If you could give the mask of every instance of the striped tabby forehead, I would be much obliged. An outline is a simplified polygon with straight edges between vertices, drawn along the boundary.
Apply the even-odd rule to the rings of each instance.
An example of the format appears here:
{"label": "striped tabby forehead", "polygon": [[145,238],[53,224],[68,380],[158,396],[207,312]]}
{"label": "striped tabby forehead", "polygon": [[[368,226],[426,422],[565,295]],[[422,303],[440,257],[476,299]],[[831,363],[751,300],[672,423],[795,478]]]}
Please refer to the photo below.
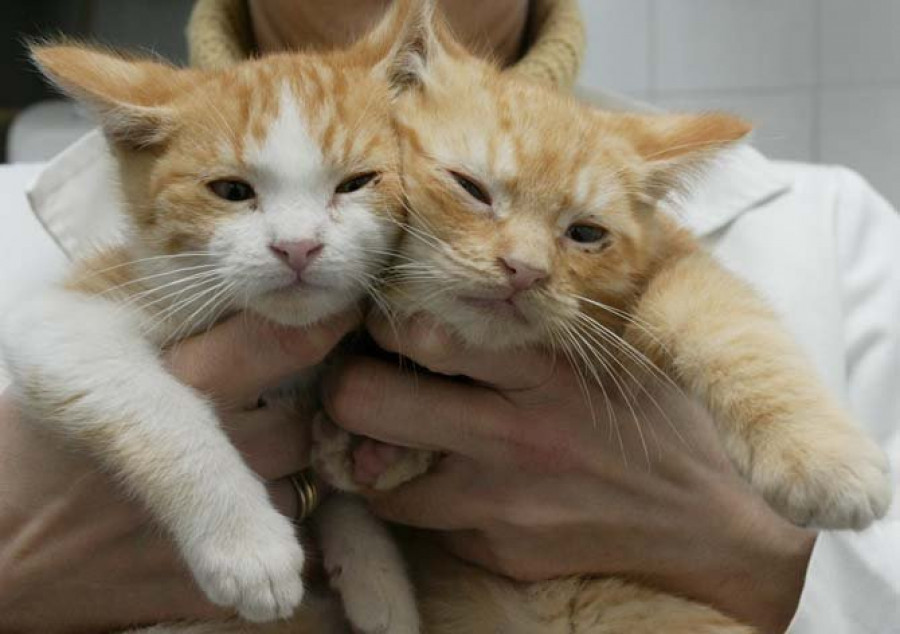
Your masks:
{"label": "striped tabby forehead", "polygon": [[[348,67],[337,57],[284,55],[270,57],[217,74],[194,90],[176,105],[181,123],[181,134],[172,143],[181,151],[193,154],[204,154],[210,160],[233,163],[242,168],[258,168],[259,149],[280,135],[282,145],[306,145],[317,149],[322,167],[343,171],[356,169],[395,170],[398,163],[397,149],[390,123],[390,96],[384,81],[378,81],[368,69]],[[290,138],[291,131],[300,131],[301,138]]]}
{"label": "striped tabby forehead", "polygon": [[481,181],[501,195],[509,206],[522,213],[530,209],[541,210],[542,214],[576,208],[599,209],[628,190],[632,180],[628,169],[636,165],[636,157],[626,138],[607,128],[594,112],[571,99],[534,86],[490,75],[482,81],[473,81],[467,88],[453,87],[447,91],[462,91],[465,97],[407,100],[400,105],[398,117],[405,150],[411,161],[461,172]]}

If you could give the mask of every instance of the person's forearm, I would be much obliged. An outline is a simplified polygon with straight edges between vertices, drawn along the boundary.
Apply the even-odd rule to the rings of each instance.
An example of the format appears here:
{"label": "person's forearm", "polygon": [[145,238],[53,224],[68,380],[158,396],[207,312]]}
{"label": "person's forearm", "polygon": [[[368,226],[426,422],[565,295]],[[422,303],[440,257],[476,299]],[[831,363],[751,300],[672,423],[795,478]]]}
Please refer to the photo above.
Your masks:
{"label": "person's forearm", "polygon": [[[344,47],[355,40],[383,14],[386,3],[369,0],[333,0],[329,2],[318,2],[314,0],[249,0],[254,35],[259,49],[263,53],[283,50],[308,48],[325,49]],[[496,59],[507,65],[518,59],[523,44],[529,9],[529,0],[443,0],[440,4],[453,31],[469,49],[477,54]]]}

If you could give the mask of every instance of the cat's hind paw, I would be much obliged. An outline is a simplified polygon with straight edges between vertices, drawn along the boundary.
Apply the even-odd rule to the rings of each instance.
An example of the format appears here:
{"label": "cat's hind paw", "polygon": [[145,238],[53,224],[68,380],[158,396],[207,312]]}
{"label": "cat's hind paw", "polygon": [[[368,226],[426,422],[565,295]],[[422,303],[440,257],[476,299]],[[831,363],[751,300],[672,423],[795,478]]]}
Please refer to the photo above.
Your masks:
{"label": "cat's hind paw", "polygon": [[370,439],[364,439],[353,451],[354,478],[356,482],[363,484],[377,491],[389,491],[425,473],[430,469],[435,453],[389,445]]}
{"label": "cat's hind paw", "polygon": [[404,448],[383,443],[372,439],[354,436],[340,428],[321,414],[314,420],[313,435],[312,463],[317,473],[337,489],[348,492],[358,492],[365,489],[377,491],[390,490],[428,471],[436,457],[433,452]]}
{"label": "cat's hind paw", "polygon": [[341,597],[346,617],[354,632],[361,634],[418,634],[420,626],[417,604],[413,586],[406,571],[403,557],[386,526],[371,514],[363,501],[354,497],[335,495],[325,502],[316,518],[322,551],[324,567],[331,587]]}
{"label": "cat's hind paw", "polygon": [[419,634],[420,628],[419,618],[414,598],[408,583],[404,579],[387,577],[375,578],[371,574],[351,575],[339,569],[326,570],[332,587],[339,592],[343,600],[345,613],[355,632],[359,634]]}

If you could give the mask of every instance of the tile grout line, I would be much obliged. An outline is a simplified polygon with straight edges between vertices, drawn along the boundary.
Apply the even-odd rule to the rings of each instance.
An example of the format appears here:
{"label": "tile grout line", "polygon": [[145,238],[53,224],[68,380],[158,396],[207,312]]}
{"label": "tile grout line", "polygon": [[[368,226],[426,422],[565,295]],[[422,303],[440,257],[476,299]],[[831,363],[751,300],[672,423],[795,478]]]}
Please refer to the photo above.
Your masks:
{"label": "tile grout line", "polygon": [[823,37],[824,21],[822,4],[820,0],[813,0],[813,21],[814,25],[813,46],[814,84],[810,91],[810,95],[812,99],[811,136],[811,150],[813,161],[820,164],[822,160],[822,146],[821,137],[823,133],[822,126],[822,109],[823,91],[822,87],[824,42]]}
{"label": "tile grout line", "polygon": [[659,97],[657,60],[658,54],[658,44],[656,40],[658,17],[658,10],[656,0],[648,0],[648,6],[647,33],[648,77],[648,96],[650,102],[656,104]]}

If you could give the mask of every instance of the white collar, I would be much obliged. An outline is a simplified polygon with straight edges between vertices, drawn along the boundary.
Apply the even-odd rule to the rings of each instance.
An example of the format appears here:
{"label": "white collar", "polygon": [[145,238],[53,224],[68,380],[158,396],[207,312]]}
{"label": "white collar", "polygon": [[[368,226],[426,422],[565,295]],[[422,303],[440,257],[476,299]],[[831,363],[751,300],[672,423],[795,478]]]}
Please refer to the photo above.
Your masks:
{"label": "white collar", "polygon": [[69,258],[76,258],[103,244],[107,244],[119,238],[123,223],[116,165],[105,139],[100,130],[94,130],[81,138],[50,161],[25,191],[33,213]]}
{"label": "white collar", "polygon": [[731,150],[711,165],[706,174],[688,195],[677,200],[666,203],[666,208],[679,218],[696,236],[704,237],[729,224],[739,216],[789,191],[792,182],[767,159],[755,149],[748,145],[741,145]]}

